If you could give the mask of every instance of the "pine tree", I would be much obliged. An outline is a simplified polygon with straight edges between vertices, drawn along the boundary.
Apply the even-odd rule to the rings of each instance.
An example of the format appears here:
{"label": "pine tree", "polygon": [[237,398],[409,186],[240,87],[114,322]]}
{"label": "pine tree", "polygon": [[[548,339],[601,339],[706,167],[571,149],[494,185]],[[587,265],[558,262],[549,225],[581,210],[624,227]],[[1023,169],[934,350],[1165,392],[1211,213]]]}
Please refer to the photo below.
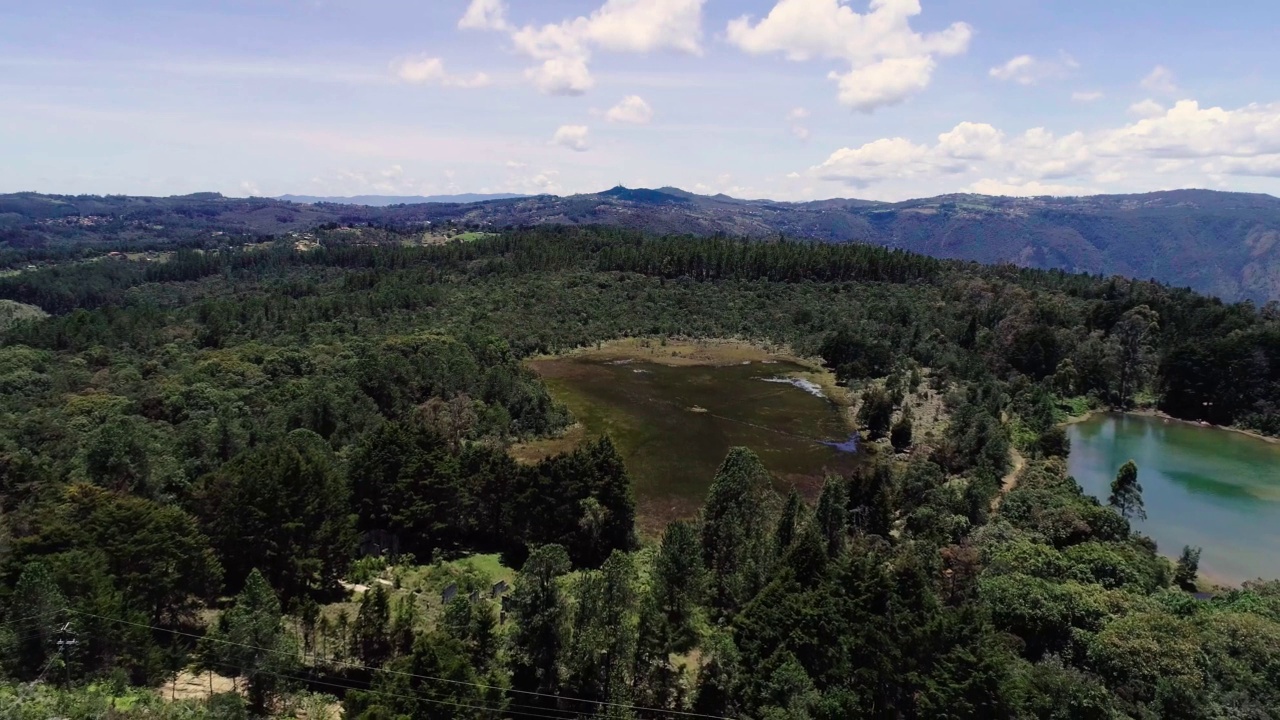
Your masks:
{"label": "pine tree", "polygon": [[847,485],[843,478],[827,477],[817,507],[815,520],[818,526],[829,557],[835,558],[845,546],[848,530],[848,500]]}
{"label": "pine tree", "polygon": [[515,688],[523,691],[550,694],[558,693],[561,678],[559,664],[566,630],[567,606],[560,590],[559,578],[570,570],[571,566],[566,550],[560,545],[545,545],[534,549],[516,579],[515,586],[510,596],[511,614],[516,629],[511,636],[511,651],[512,680]]}
{"label": "pine tree", "polygon": [[1130,520],[1136,519],[1145,521],[1146,515],[1142,497],[1142,488],[1138,481],[1138,468],[1131,459],[1120,468],[1111,486],[1111,492],[1108,502],[1123,517]]}
{"label": "pine tree", "polygon": [[1178,586],[1189,591],[1195,591],[1201,550],[1199,547],[1184,546],[1176,565],[1174,579]]}
{"label": "pine tree", "polygon": [[8,617],[17,639],[10,665],[17,676],[26,679],[38,676],[57,652],[58,629],[66,622],[67,601],[57,586],[44,563],[35,560],[25,566],[14,589]]}
{"label": "pine tree", "polygon": [[776,502],[769,474],[756,455],[746,448],[732,448],[722,464],[710,487],[702,518],[701,541],[704,564],[710,575],[712,604],[721,611],[730,612],[743,606],[762,587],[768,569],[772,546],[768,535],[760,530],[769,526],[770,506]]}
{"label": "pine tree", "polygon": [[248,677],[248,700],[254,711],[260,714],[265,712],[270,699],[281,687],[297,663],[296,648],[284,628],[279,600],[262,574],[254,568],[249,574],[232,607],[225,611],[200,645],[205,666],[225,675]]}
{"label": "pine tree", "polygon": [[668,653],[685,652],[695,644],[697,639],[694,626],[695,615],[705,590],[705,575],[696,532],[687,522],[675,521],[668,525],[663,537],[662,543],[654,562],[650,580],[651,595],[663,621],[663,643]]}
{"label": "pine tree", "polygon": [[387,590],[379,583],[374,583],[374,587],[362,595],[353,630],[353,652],[364,664],[377,667],[382,664],[391,655],[390,622],[390,599]]}
{"label": "pine tree", "polygon": [[798,526],[803,505],[798,491],[793,487],[789,493],[786,503],[779,518],[775,532],[775,553],[779,556],[785,553],[794,541]]}

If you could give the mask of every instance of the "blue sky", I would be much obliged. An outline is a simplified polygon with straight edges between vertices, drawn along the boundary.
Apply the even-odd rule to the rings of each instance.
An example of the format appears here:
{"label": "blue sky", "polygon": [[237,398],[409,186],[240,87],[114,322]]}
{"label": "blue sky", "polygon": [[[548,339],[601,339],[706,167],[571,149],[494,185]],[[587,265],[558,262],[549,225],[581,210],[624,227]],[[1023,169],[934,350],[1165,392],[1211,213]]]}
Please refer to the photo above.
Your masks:
{"label": "blue sky", "polygon": [[1280,44],[1280,3],[1228,3],[996,0],[246,0],[64,2],[10,4],[0,25],[0,192],[173,194],[215,189],[226,194],[426,194],[460,192],[591,192],[619,184],[793,200],[833,197],[896,199],[962,191],[1002,194],[1076,194],[1200,187],[1280,194]]}

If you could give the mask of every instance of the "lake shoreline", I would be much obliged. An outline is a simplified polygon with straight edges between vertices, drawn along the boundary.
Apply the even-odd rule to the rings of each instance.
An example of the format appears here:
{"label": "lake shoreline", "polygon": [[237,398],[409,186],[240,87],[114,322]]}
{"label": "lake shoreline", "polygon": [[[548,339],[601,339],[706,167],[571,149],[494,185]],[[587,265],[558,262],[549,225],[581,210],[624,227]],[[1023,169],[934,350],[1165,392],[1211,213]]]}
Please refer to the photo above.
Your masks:
{"label": "lake shoreline", "polygon": [[1217,425],[1203,421],[1197,421],[1178,418],[1162,411],[1148,408],[1130,410],[1110,409],[1101,409],[1091,410],[1083,414],[1069,417],[1059,425],[1064,428],[1068,426],[1085,422],[1097,415],[1127,415],[1139,417],[1157,418],[1169,422],[1179,423],[1205,429],[1216,429],[1241,434],[1271,444],[1280,444],[1280,437],[1267,435],[1254,431],[1234,426],[1227,426]]}
{"label": "lake shoreline", "polygon": [[[1147,408],[1129,412],[1098,410],[1073,417],[1066,422],[1072,444],[1068,467],[1085,493],[1105,503],[1110,476],[1127,458],[1134,460],[1147,476],[1143,482],[1150,522],[1134,526],[1134,531],[1152,538],[1159,544],[1159,554],[1175,564],[1183,545],[1201,546],[1205,551],[1200,563],[1200,589],[1222,591],[1240,588],[1246,582],[1278,576],[1280,568],[1269,553],[1275,539],[1266,518],[1275,518],[1277,494],[1277,440],[1251,432],[1172,417],[1165,413]],[[1231,434],[1215,434],[1215,430],[1231,430]]]}

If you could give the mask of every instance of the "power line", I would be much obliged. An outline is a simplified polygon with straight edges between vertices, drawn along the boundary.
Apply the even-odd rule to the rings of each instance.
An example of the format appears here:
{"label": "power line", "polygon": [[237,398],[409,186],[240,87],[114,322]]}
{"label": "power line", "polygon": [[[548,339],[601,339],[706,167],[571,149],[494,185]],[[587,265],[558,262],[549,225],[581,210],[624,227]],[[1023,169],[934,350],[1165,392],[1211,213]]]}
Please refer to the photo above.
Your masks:
{"label": "power line", "polygon": [[[514,689],[430,676],[383,668],[376,668],[334,659],[329,662],[342,666],[374,672],[379,672],[431,681],[552,699],[573,701],[594,705],[684,717],[703,718],[710,720],[734,720],[724,716],[648,707],[539,692]],[[189,633],[70,609],[70,612],[96,618],[169,633],[199,640],[205,640],[280,655],[295,657],[292,653],[260,647],[232,641]]]}
{"label": "power line", "polygon": [[[254,669],[253,674],[263,674],[307,684],[318,685],[349,691],[354,690],[374,695],[413,701],[424,701],[437,704],[504,714],[552,720],[568,720],[562,716],[547,715],[517,711],[504,708],[496,708],[485,705],[475,705],[434,699],[417,695],[405,695],[330,682],[316,678],[292,675],[270,670]],[[228,663],[217,663],[222,666],[243,672],[247,669]],[[585,714],[586,717],[601,718],[596,714]],[[579,717],[585,715],[578,712]]]}

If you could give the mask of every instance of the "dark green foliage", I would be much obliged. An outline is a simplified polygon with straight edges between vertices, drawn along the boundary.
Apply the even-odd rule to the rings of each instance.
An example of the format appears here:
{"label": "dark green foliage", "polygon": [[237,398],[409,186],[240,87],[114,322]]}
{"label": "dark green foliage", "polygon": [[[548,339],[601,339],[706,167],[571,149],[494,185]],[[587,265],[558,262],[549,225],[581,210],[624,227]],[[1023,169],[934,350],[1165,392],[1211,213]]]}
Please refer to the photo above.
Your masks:
{"label": "dark green foliage", "polygon": [[392,649],[392,640],[390,630],[391,610],[388,592],[382,584],[376,582],[372,588],[361,596],[358,612],[352,630],[353,651],[355,656],[366,665],[378,667],[390,657]]}
{"label": "dark green foliage", "polygon": [[903,412],[897,421],[893,423],[890,433],[890,438],[891,444],[896,451],[902,452],[910,448],[913,442],[913,432],[914,428],[913,419],[910,408],[903,408]]}
{"label": "dark green foliage", "polygon": [[885,437],[890,432],[894,404],[890,395],[885,389],[878,387],[871,387],[862,394],[857,418],[860,424],[866,428],[871,439],[877,439]]}
{"label": "dark green foliage", "polygon": [[[751,718],[1261,717],[1280,704],[1280,591],[1260,582],[1203,602],[1169,588],[1194,581],[1193,552],[1174,570],[1122,515],[1084,494],[1065,472],[1064,403],[1120,407],[1155,397],[1166,412],[1280,433],[1280,344],[1274,311],[1225,304],[1148,283],[944,262],[875,248],[642,237],[608,229],[541,228],[418,248],[421,228],[316,228],[321,248],[298,254],[285,241],[251,251],[184,252],[163,263],[71,264],[2,279],[0,292],[41,297],[58,315],[8,327],[0,344],[0,596],[6,624],[23,619],[23,605],[45,606],[78,641],[64,669],[48,626],[0,627],[4,671],[26,680],[45,668],[76,683],[156,685],[190,662],[187,635],[207,632],[199,658],[222,674],[249,673],[252,705],[270,707],[291,679],[356,686],[345,698],[347,717],[659,716],[622,705]],[[820,356],[868,400],[863,421],[911,458],[878,451],[847,477],[829,479],[811,510],[795,492],[783,504],[756,456],[736,448],[720,468],[699,521],[671,523],[658,547],[636,553],[635,508],[624,460],[607,437],[528,466],[510,459],[510,443],[561,431],[571,420],[522,362],[529,355],[631,336],[750,337]],[[364,592],[358,612],[323,610],[360,546],[392,563],[440,561],[473,551],[498,552],[521,573],[502,613],[495,599],[458,597],[440,613],[410,585]],[[942,436],[912,437],[926,421],[904,398],[925,389],[945,400]],[[993,504],[1015,440],[1029,461],[1013,490]],[[213,596],[239,591],[235,603],[218,614]],[[272,585],[292,611],[283,619]],[[380,665],[367,675],[347,663]]]}
{"label": "dark green foliage", "polygon": [[201,652],[205,666],[221,674],[234,677],[242,675],[248,679],[248,698],[251,708],[258,713],[263,713],[271,697],[287,683],[287,677],[296,664],[296,649],[282,626],[280,602],[262,574],[255,569],[249,573],[232,607],[222,614],[201,645]]}
{"label": "dark green foliage", "polygon": [[847,483],[843,478],[828,477],[819,498],[814,520],[820,533],[828,555],[833,558],[840,554],[844,548],[848,532],[848,506]]}
{"label": "dark green foliage", "polygon": [[1202,550],[1198,547],[1184,546],[1176,565],[1174,577],[1174,581],[1179,587],[1192,591],[1196,590],[1196,584],[1199,568],[1199,561]]}
{"label": "dark green foliage", "polygon": [[57,653],[58,630],[67,620],[66,601],[44,564],[35,560],[24,568],[14,588],[6,619],[12,626],[5,661],[6,669],[22,679],[32,679],[42,674]]}
{"label": "dark green foliage", "polygon": [[278,440],[233,459],[219,473],[206,479],[198,496],[205,529],[223,560],[229,585],[236,589],[251,569],[258,568],[285,599],[331,590],[351,559],[354,541],[348,484],[338,470],[331,450],[320,437],[309,431],[298,430]]}
{"label": "dark green foliage", "polygon": [[1142,488],[1138,480],[1138,469],[1134,461],[1128,461],[1119,470],[1116,477],[1111,486],[1111,492],[1107,503],[1126,519],[1145,519],[1146,515],[1142,498]]}
{"label": "dark green foliage", "polygon": [[533,550],[517,578],[510,602],[512,619],[518,628],[511,636],[511,662],[513,688],[530,692],[553,693],[559,688],[561,677],[559,659],[561,655],[569,609],[559,586],[559,578],[571,568],[568,554],[562,546],[544,545]]}
{"label": "dark green foliage", "polygon": [[691,649],[697,641],[694,623],[697,610],[704,598],[705,586],[705,572],[697,533],[690,524],[677,520],[668,526],[663,536],[661,546],[654,561],[650,581],[650,593],[662,627],[649,630],[661,638],[666,653],[680,653]]}
{"label": "dark green foliage", "polygon": [[709,574],[712,606],[728,613],[743,606],[764,585],[771,549],[767,534],[760,532],[769,526],[770,505],[777,502],[768,472],[753,453],[745,448],[733,448],[719,469],[709,491],[702,518],[701,543],[703,562]]}

